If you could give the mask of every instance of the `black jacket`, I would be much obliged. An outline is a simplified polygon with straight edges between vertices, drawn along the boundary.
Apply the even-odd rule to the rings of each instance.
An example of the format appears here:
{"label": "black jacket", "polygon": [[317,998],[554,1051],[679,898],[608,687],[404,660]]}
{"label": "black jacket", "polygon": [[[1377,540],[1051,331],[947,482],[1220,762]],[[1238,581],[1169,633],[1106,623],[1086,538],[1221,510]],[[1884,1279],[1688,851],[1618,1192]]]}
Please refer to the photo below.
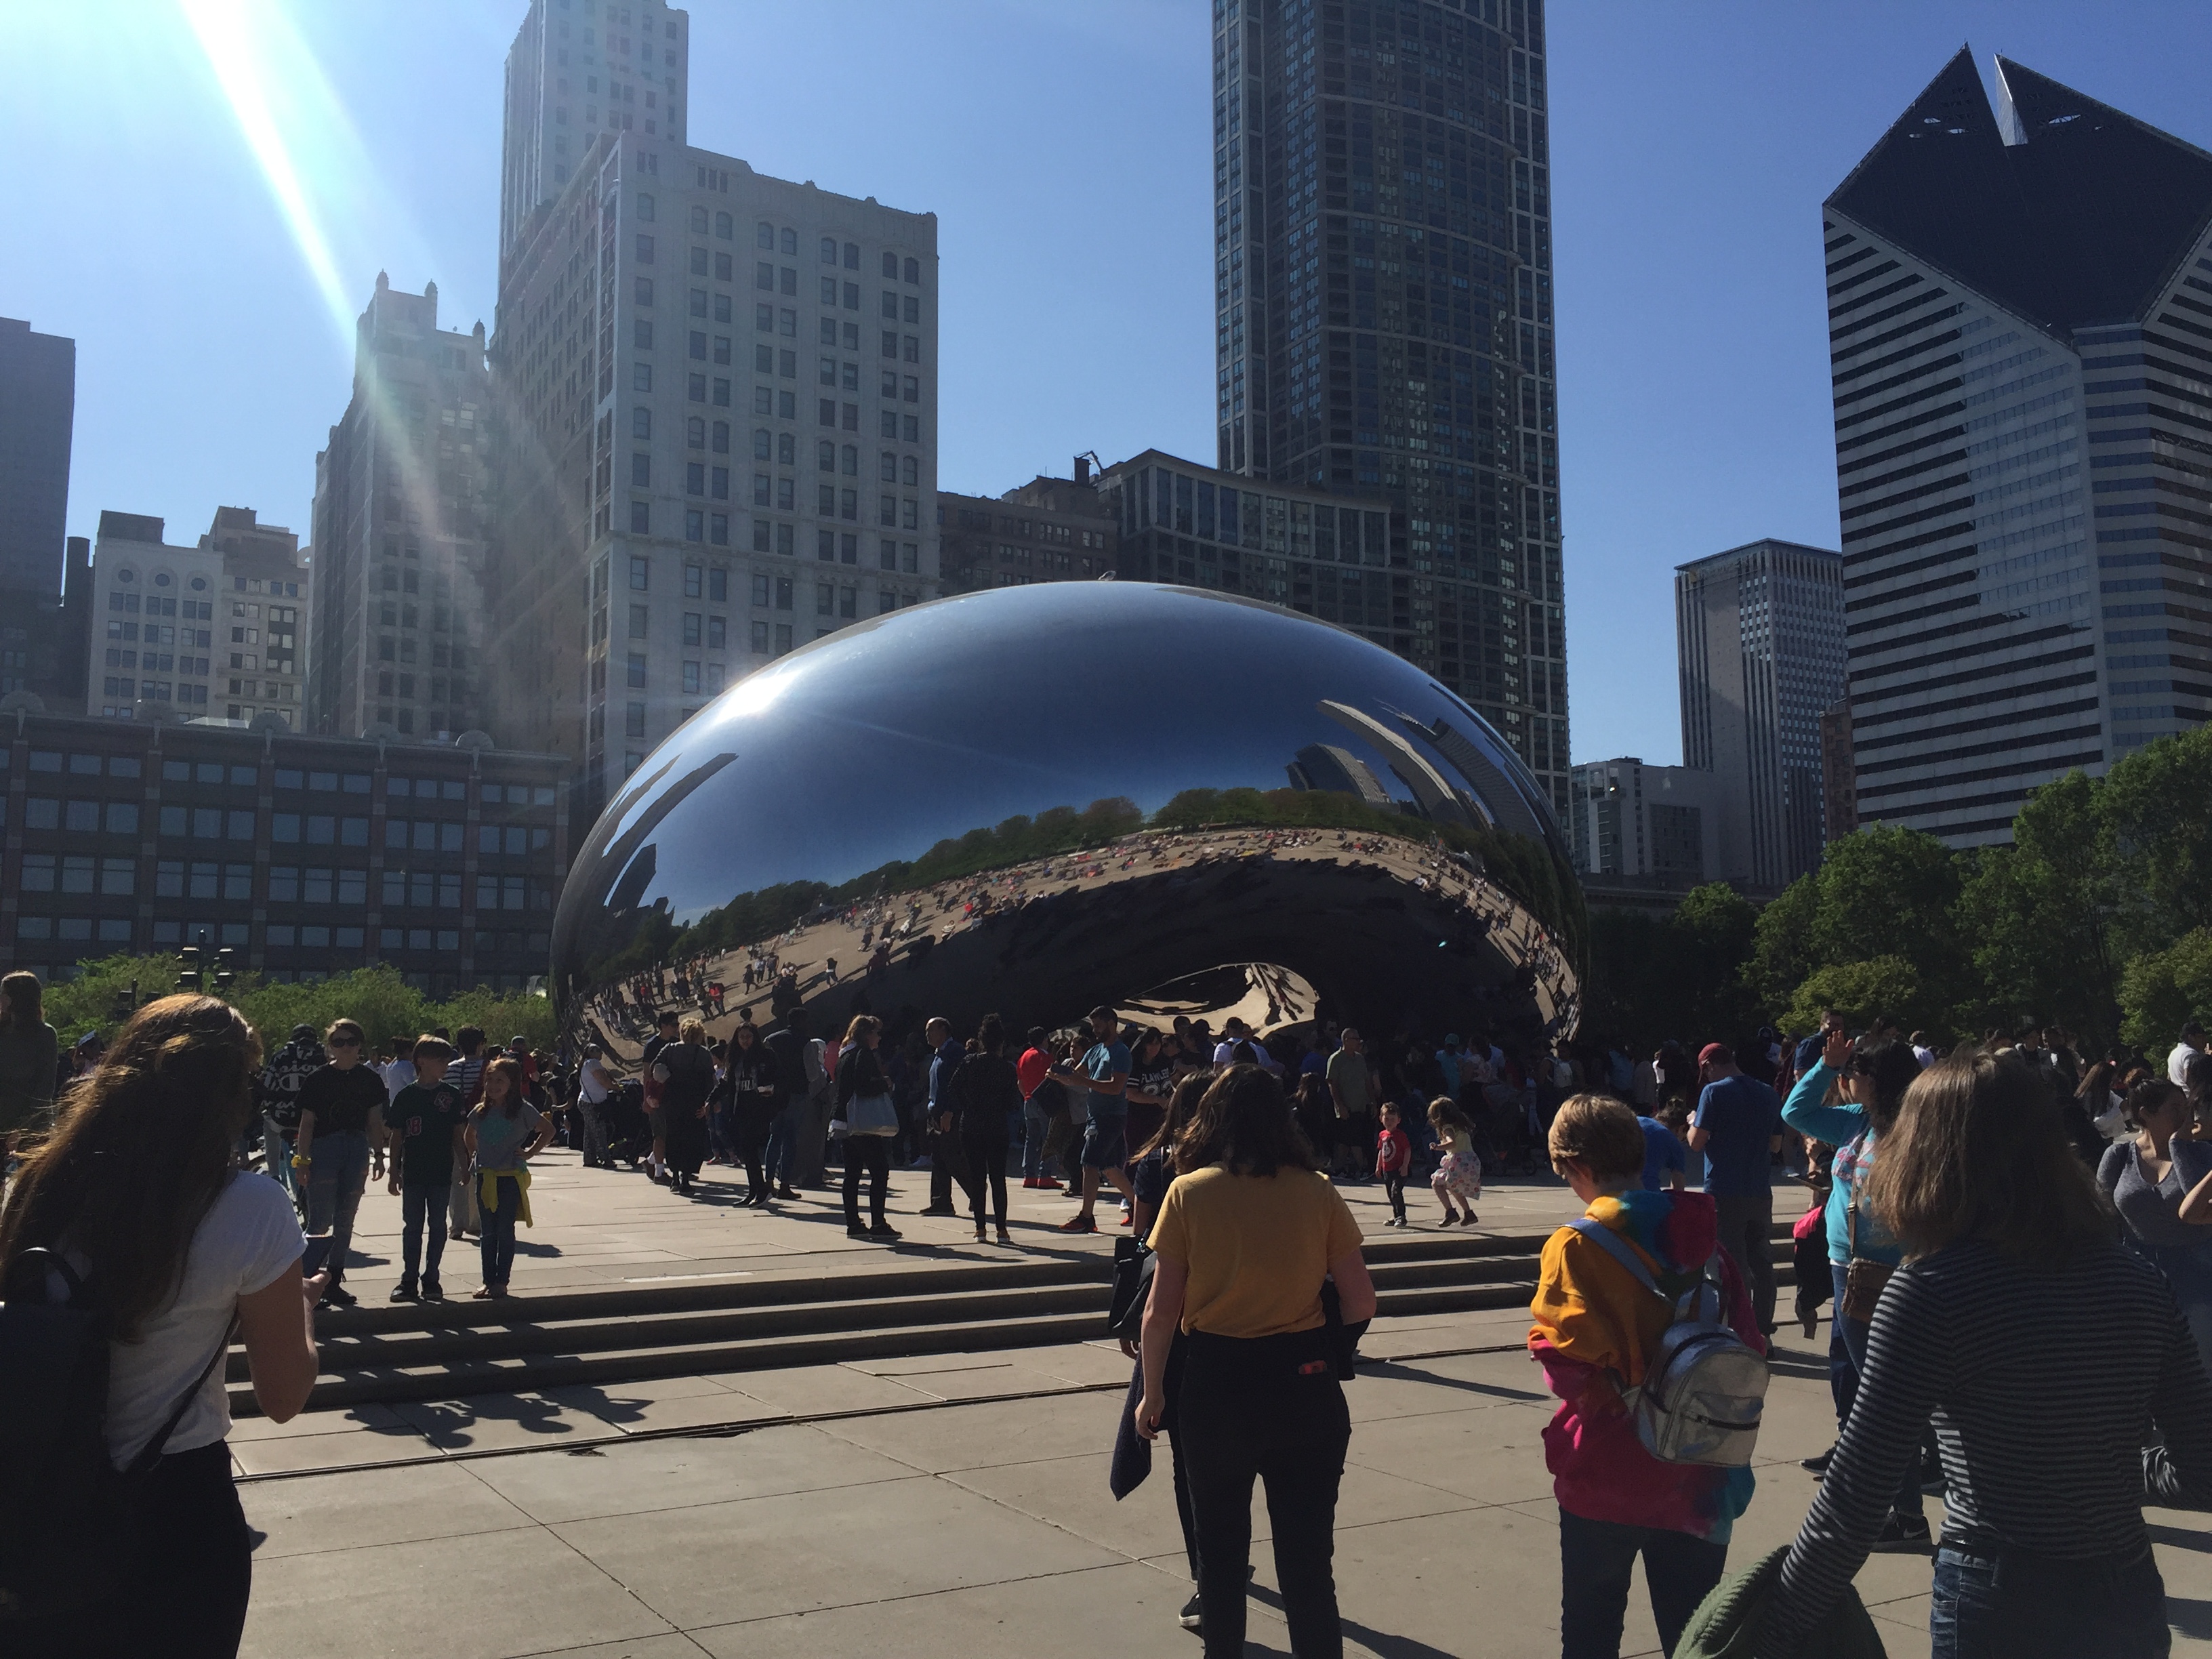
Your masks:
{"label": "black jacket", "polygon": [[1024,1103],[1015,1066],[1001,1055],[986,1052],[967,1055],[953,1076],[951,1105],[958,1115],[958,1126],[963,1134],[1006,1135],[1008,1112],[1019,1114]]}
{"label": "black jacket", "polygon": [[893,1091],[878,1052],[864,1043],[858,1043],[838,1061],[836,1075],[837,1107],[842,1114],[854,1098],[890,1095]]}

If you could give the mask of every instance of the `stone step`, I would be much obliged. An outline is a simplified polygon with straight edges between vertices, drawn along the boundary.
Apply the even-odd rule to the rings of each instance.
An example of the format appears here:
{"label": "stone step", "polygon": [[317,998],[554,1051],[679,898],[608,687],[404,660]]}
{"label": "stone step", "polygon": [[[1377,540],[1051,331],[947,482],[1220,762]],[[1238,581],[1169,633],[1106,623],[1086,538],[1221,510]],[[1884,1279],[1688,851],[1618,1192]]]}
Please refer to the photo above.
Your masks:
{"label": "stone step", "polygon": [[[313,1397],[318,1408],[846,1361],[1017,1348],[1097,1337],[1111,1286],[1111,1258],[1087,1253],[1012,1262],[920,1262],[863,1272],[617,1287],[488,1302],[397,1304],[329,1311],[318,1317],[324,1370]],[[1364,1248],[1382,1315],[1400,1317],[1525,1306],[1533,1292],[1544,1234],[1476,1235],[1442,1231],[1373,1239]],[[233,1347],[225,1371],[234,1413],[255,1413],[243,1348]],[[1788,1281],[1788,1229],[1777,1226],[1778,1277]]]}

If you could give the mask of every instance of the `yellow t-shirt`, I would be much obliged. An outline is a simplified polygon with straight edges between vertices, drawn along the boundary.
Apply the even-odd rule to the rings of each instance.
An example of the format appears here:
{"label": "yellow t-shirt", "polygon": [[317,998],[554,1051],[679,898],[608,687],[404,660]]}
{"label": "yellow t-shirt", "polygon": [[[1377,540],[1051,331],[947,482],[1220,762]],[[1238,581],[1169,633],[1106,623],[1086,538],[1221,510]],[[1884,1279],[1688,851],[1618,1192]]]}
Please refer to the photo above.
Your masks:
{"label": "yellow t-shirt", "polygon": [[1182,1329],[1245,1339],[1312,1329],[1323,1323],[1320,1291],[1328,1262],[1358,1246],[1362,1237],[1340,1194],[1317,1173],[1287,1168],[1268,1177],[1236,1175],[1218,1164],[1176,1179],[1167,1193],[1148,1242],[1164,1259],[1186,1266],[1189,1274]]}

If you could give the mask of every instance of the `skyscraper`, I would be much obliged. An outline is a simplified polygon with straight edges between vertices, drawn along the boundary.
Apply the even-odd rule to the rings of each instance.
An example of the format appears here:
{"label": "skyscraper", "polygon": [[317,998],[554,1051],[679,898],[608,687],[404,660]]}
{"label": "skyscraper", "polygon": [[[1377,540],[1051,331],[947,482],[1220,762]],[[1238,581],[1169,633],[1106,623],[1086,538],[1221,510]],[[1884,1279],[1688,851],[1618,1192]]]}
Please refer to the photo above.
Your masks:
{"label": "skyscraper", "polygon": [[0,318],[0,590],[58,596],[62,586],[74,408],[75,340],[37,332],[24,320]]}
{"label": "skyscraper", "polygon": [[491,398],[482,322],[470,332],[440,329],[435,283],[417,295],[393,289],[383,272],[359,322],[352,399],[317,460],[313,526],[313,656],[307,684],[307,729],[352,738],[385,727],[407,737],[448,736],[486,726],[483,592]]}
{"label": "skyscraper", "polygon": [[2004,841],[2026,793],[2076,767],[2094,773],[2151,738],[2201,723],[2212,709],[2212,545],[2204,510],[2212,453],[2203,434],[2212,383],[2212,155],[2000,57],[1995,111],[1962,48],[1827,200],[1823,213],[1849,628],[1850,714],[1860,820],[1911,824],[1963,847]]}
{"label": "skyscraper", "polygon": [[1406,622],[1386,642],[1474,704],[1516,748],[1566,811],[1568,751],[1553,341],[1545,46],[1542,0],[1215,0],[1213,34],[1218,466],[1260,479],[1386,499],[1390,505],[1389,598]]}
{"label": "skyscraper", "polygon": [[1820,720],[1842,694],[1844,672],[1844,560],[1833,551],[1763,538],[1677,568],[1675,585],[1684,767],[1712,772],[1719,823],[1720,872],[1763,888],[1778,889],[1818,866],[1824,841]]}
{"label": "skyscraper", "polygon": [[[600,105],[591,90],[628,34],[586,36],[589,15],[534,0],[517,52],[537,33],[572,90],[554,93],[554,132],[591,127],[569,179],[506,258],[491,361],[502,414],[500,519],[485,596],[493,729],[502,741],[572,755],[581,765],[580,818],[589,821],[657,743],[732,680],[834,629],[936,594],[936,218],[758,174],[746,163],[646,129],[669,104]],[[682,15],[636,5],[638,40],[680,41]],[[653,94],[685,99],[679,75]]]}
{"label": "skyscraper", "polygon": [[508,53],[505,76],[499,268],[503,284],[510,258],[532,227],[534,216],[560,195],[597,134],[632,131],[682,145],[685,134],[690,33],[688,12],[646,0],[533,0]]}

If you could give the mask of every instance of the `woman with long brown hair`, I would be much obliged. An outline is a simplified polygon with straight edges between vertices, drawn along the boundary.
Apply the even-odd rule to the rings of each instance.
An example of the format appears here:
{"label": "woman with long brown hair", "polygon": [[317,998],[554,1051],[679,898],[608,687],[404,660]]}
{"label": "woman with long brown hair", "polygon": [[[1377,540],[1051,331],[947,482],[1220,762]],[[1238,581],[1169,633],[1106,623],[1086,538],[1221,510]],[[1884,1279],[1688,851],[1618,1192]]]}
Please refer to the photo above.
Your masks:
{"label": "woman with long brown hair", "polygon": [[1257,1065],[1237,1063],[1215,1077],[1175,1144],[1176,1174],[1149,1239],[1158,1258],[1141,1331],[1143,1393],[1135,1418],[1139,1434],[1156,1437],[1166,1407],[1165,1373],[1175,1333],[1182,1332],[1186,1358],[1176,1410],[1198,1541],[1200,1626],[1209,1659],[1234,1659],[1243,1653],[1253,1481],[1266,1481],[1275,1557],[1292,1651],[1319,1656],[1342,1650],[1332,1567],[1334,1515],[1351,1428],[1337,1371],[1343,1357],[1324,1315],[1323,1281],[1333,1279],[1344,1324],[1364,1328],[1376,1303],[1359,1249],[1360,1235],[1341,1196],[1320,1174],[1276,1080]]}
{"label": "woman with long brown hair", "polygon": [[261,1044],[235,1011],[215,998],[177,994],[147,1005],[124,1026],[100,1066],[64,1097],[52,1133],[28,1151],[0,1218],[0,1266],[11,1301],[67,1276],[58,1268],[41,1275],[42,1250],[58,1255],[106,1314],[112,1339],[106,1424],[109,1457],[119,1469],[157,1457],[144,1481],[143,1550],[126,1565],[131,1595],[70,1615],[47,1642],[33,1629],[0,1624],[0,1648],[20,1652],[234,1654],[251,1591],[251,1538],[234,1488],[228,1447],[230,1409],[221,1361],[234,1326],[243,1340],[257,1402],[272,1421],[286,1421],[305,1405],[318,1369],[311,1310],[324,1285],[301,1273],[303,1242],[293,1205],[281,1185],[235,1168],[234,1143],[251,1115]]}
{"label": "woman with long brown hair", "polygon": [[[1826,1614],[1869,1551],[1934,1412],[1946,1478],[1946,1516],[1936,1559],[1929,1620],[1933,1659],[1992,1653],[2027,1659],[2095,1653],[2106,1659],[2148,1659],[2170,1650],[2162,1584],[2141,1512],[2145,1501],[2199,1508],[2212,1499],[2212,1387],[2172,1294],[2154,1268],[2122,1248],[2113,1210],[2067,1142],[2048,1084],[2018,1057],[1984,1052],[1954,1055],[1913,1079],[1865,1185],[1864,1201],[1902,1247],[1905,1259],[1881,1291],[1852,1412],[1819,1492],[1785,1562],[1758,1635],[1757,1651],[1792,1654]],[[2154,1425],[2164,1444],[2145,1451],[2146,1425]]]}

